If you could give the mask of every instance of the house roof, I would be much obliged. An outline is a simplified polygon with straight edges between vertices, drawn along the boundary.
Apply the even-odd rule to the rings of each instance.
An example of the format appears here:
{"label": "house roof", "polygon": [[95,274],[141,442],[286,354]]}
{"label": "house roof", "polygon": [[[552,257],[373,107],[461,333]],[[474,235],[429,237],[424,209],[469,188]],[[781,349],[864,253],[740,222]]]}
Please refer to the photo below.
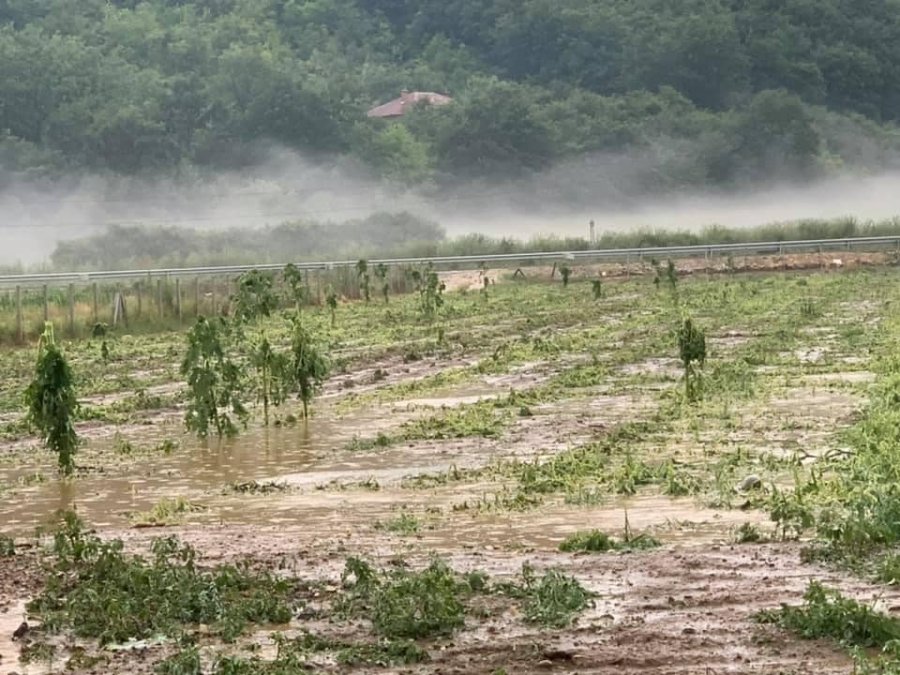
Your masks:
{"label": "house roof", "polygon": [[390,118],[403,116],[407,110],[416,105],[422,103],[430,105],[445,105],[453,101],[449,96],[433,92],[416,92],[402,91],[400,97],[371,109],[367,114],[368,117]]}

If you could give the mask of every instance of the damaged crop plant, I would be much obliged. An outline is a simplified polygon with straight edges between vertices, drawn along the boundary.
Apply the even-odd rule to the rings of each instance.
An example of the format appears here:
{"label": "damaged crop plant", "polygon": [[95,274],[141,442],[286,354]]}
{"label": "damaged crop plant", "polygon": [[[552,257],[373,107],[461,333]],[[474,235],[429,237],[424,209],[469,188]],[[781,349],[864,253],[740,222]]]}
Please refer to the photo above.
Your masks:
{"label": "damaged crop plant", "polygon": [[[291,291],[289,300],[294,306],[294,311],[278,311],[279,300],[270,277],[253,270],[241,277],[233,303],[235,310],[231,318],[213,318],[199,317],[187,336],[188,349],[181,365],[181,374],[186,378],[188,404],[185,420],[187,428],[204,438],[212,433],[220,437],[234,435],[250,420],[248,401],[253,400],[262,406],[264,424],[269,425],[271,407],[282,406],[294,393],[302,403],[303,418],[308,417],[310,404],[328,374],[329,366],[317,336],[300,311],[304,291],[301,277],[294,267],[290,266],[285,270],[285,280]],[[275,339],[286,334],[290,337],[289,341]]]}
{"label": "damaged crop plant", "polygon": [[[437,557],[417,571],[403,565],[380,569],[363,559],[348,557],[339,585],[328,590],[320,584],[259,568],[250,561],[211,564],[203,560],[193,547],[173,537],[153,539],[146,555],[126,553],[122,540],[104,540],[89,531],[74,513],[66,512],[44,554],[48,575],[46,585],[27,605],[28,614],[41,622],[29,635],[33,645],[49,645],[56,635],[69,635],[116,651],[122,644],[170,644],[180,647],[156,664],[156,673],[201,673],[201,654],[211,657],[213,673],[303,673],[326,653],[341,665],[398,666],[429,662],[432,650],[439,650],[471,621],[488,619],[487,607],[504,614],[515,605],[525,622],[548,628],[566,628],[591,602],[592,595],[574,578],[552,569],[540,574],[526,564],[518,577],[496,581],[479,571],[459,572]],[[277,649],[275,659],[244,658],[224,647],[269,626],[285,627],[316,605],[315,614],[329,620],[319,633],[306,627],[270,636]]]}
{"label": "damaged crop plant", "polygon": [[52,324],[47,323],[39,344],[33,380],[25,392],[27,407],[27,421],[39,431],[46,447],[57,454],[59,471],[69,477],[75,470],[74,458],[79,443],[74,427],[74,417],[77,407],[73,374],[66,358],[56,343]]}

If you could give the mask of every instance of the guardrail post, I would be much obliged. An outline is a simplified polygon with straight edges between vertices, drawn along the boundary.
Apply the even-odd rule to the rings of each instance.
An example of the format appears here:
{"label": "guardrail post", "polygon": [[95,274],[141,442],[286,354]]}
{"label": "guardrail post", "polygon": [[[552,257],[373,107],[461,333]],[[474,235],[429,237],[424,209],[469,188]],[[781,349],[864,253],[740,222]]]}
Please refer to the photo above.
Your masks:
{"label": "guardrail post", "polygon": [[162,279],[157,279],[157,303],[158,315],[160,319],[164,317],[163,308],[163,300]]}
{"label": "guardrail post", "polygon": [[142,315],[143,295],[143,284],[142,280],[138,280],[135,285],[136,299],[137,306],[135,318],[140,319]]}
{"label": "guardrail post", "polygon": [[16,285],[15,290],[16,314],[16,336],[17,342],[24,342],[24,330],[21,297],[21,286]]}
{"label": "guardrail post", "polygon": [[200,315],[200,304],[201,298],[200,281],[200,277],[196,276],[194,282],[195,307],[194,316],[197,317]]}
{"label": "guardrail post", "polygon": [[217,309],[216,286],[216,281],[214,277],[211,286],[211,316],[217,316]]}
{"label": "guardrail post", "polygon": [[98,285],[95,281],[92,285],[93,303],[93,322],[98,324],[99,320],[99,300]]}
{"label": "guardrail post", "polygon": [[49,288],[47,284],[43,284],[43,314],[44,322],[49,321]]}
{"label": "guardrail post", "polygon": [[70,283],[68,287],[68,328],[70,336],[74,337],[75,333],[75,293],[74,284]]}

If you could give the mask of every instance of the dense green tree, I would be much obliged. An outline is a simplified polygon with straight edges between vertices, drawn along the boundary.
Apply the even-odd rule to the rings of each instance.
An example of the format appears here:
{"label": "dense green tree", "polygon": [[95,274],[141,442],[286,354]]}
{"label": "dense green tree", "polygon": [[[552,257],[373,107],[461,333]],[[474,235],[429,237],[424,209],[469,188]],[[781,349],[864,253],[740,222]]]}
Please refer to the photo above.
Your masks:
{"label": "dense green tree", "polygon": [[[354,156],[385,178],[408,185],[532,172],[594,152],[614,152],[654,159],[653,183],[660,188],[765,176],[774,168],[808,174],[823,166],[879,163],[896,145],[894,124],[900,117],[900,12],[894,0],[489,0],[0,0],[0,171],[31,171],[80,166],[123,173],[172,171],[193,165],[240,166],[254,161],[254,149],[278,143],[314,158],[334,154]],[[402,88],[442,91],[455,98],[451,106],[416,111],[399,121],[366,120],[366,109],[397,96]]]}

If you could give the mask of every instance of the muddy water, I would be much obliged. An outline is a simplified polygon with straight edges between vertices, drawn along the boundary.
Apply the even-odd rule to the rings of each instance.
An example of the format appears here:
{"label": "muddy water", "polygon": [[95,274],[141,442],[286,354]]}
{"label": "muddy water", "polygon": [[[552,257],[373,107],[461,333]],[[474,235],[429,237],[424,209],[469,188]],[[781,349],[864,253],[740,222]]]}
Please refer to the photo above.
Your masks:
{"label": "muddy water", "polygon": [[[42,463],[23,466],[0,466],[0,484],[15,486],[26,476],[39,471],[50,478],[37,486],[15,488],[0,504],[0,532],[22,534],[50,521],[59,509],[74,509],[96,527],[121,526],[127,524],[129,512],[147,510],[164,497],[182,496],[189,499],[220,492],[228,483],[267,479],[279,475],[315,471],[322,457],[347,443],[355,436],[370,436],[386,423],[377,411],[343,420],[317,419],[291,427],[254,428],[236,438],[203,442],[188,436],[180,437],[181,448],[170,456],[158,455],[136,458],[132,466],[102,470],[114,455],[112,438],[95,438],[79,458],[79,465],[99,465],[99,469],[69,481],[57,480],[49,455],[40,451]],[[140,446],[150,446],[166,438],[172,438],[171,428],[155,427],[141,433]]]}
{"label": "muddy water", "polygon": [[14,604],[5,611],[0,610],[0,675],[8,675],[15,672],[21,675],[41,675],[49,671],[47,664],[20,664],[18,660],[19,654],[19,645],[12,640],[12,635],[25,618],[25,601],[21,601]]}

